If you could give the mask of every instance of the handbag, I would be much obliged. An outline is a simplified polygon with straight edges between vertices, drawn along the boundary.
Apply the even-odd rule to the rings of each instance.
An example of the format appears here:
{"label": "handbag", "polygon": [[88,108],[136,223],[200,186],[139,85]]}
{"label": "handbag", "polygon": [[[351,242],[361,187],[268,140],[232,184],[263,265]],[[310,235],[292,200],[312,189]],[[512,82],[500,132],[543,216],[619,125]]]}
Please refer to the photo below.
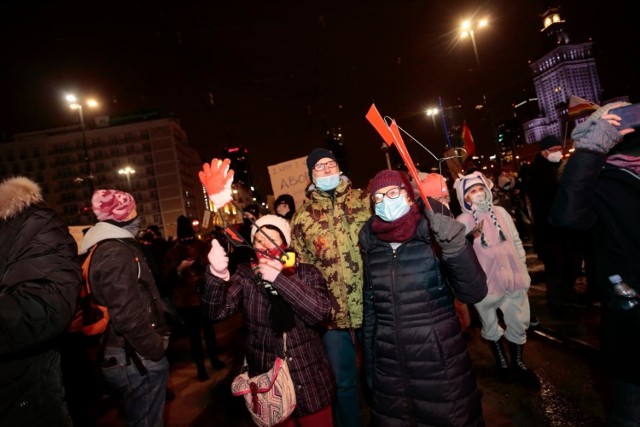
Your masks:
{"label": "handbag", "polygon": [[255,423],[262,427],[271,427],[286,420],[292,413],[296,406],[296,399],[295,390],[286,359],[286,332],[283,336],[284,346],[284,358],[277,357],[273,366],[269,371],[250,378],[248,374],[248,366],[245,358],[243,372],[235,377],[231,385],[232,395],[237,396],[243,396],[247,407]]}

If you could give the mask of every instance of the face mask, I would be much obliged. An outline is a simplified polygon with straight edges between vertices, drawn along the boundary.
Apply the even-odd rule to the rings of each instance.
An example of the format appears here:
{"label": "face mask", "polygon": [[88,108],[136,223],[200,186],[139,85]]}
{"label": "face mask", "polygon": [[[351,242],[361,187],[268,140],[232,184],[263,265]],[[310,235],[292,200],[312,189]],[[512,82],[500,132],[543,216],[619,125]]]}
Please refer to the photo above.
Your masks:
{"label": "face mask", "polygon": [[405,196],[401,194],[400,196],[395,199],[390,199],[385,197],[382,202],[375,205],[375,212],[379,217],[385,221],[390,222],[394,221],[406,214],[410,210],[410,206],[407,201]]}
{"label": "face mask", "polygon": [[334,174],[336,175],[317,177],[315,179],[315,183],[317,188],[323,191],[330,191],[335,189],[338,185],[340,181],[340,174]]}
{"label": "face mask", "polygon": [[547,160],[553,163],[557,163],[561,160],[563,155],[561,151],[557,151],[555,152],[550,152],[547,157]]}
{"label": "face mask", "polygon": [[471,202],[476,205],[482,204],[482,203],[486,201],[486,194],[483,190],[483,192],[476,193],[472,195],[471,196]]}

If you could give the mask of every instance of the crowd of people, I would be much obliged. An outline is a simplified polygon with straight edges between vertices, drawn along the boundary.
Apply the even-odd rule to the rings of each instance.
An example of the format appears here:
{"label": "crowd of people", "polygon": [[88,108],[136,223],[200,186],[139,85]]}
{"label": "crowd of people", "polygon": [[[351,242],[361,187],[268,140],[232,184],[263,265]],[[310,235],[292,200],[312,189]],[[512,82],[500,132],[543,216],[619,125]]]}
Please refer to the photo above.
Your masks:
{"label": "crowd of people", "polygon": [[[177,238],[169,243],[154,225],[141,230],[136,201],[129,192],[101,188],[92,195],[92,209],[97,221],[77,245],[58,216],[46,206],[39,185],[24,177],[6,179],[0,189],[0,425],[26,426],[84,425],[88,418],[85,393],[77,393],[83,379],[65,372],[70,350],[83,348],[67,329],[75,312],[82,282],[81,258],[93,249],[88,276],[95,301],[108,309],[109,323],[98,344],[93,366],[113,392],[120,394],[128,425],[162,426],[171,359],[167,352],[172,333],[180,331],[188,337],[197,380],[208,380],[205,354],[213,370],[226,367],[217,355],[215,323],[240,311],[247,331],[245,361],[250,377],[268,371],[278,356],[287,360],[298,405],[282,426],[325,427],[361,427],[360,402],[364,395],[374,426],[426,425],[451,426],[481,426],[486,424],[464,332],[475,314],[481,325],[481,334],[495,357],[497,379],[538,389],[538,376],[525,364],[523,351],[532,319],[527,292],[531,281],[526,267],[523,241],[530,241],[545,268],[548,307],[551,314],[562,317],[567,305],[580,303],[573,284],[583,268],[588,270],[590,297],[602,303],[603,351],[610,367],[615,399],[609,425],[640,425],[638,352],[629,343],[639,336],[640,313],[619,299],[638,297],[614,292],[611,277],[619,277],[633,290],[640,293],[640,272],[635,257],[640,236],[632,223],[640,189],[640,138],[630,129],[619,129],[619,117],[608,111],[623,104],[610,104],[599,109],[572,132],[576,151],[563,162],[564,142],[551,135],[539,141],[540,153],[530,165],[491,178],[474,169],[452,181],[438,174],[426,174],[416,183],[403,171],[383,170],[372,177],[366,189],[354,187],[332,152],[324,148],[313,149],[306,158],[310,182],[304,203],[297,209],[293,197],[281,194],[268,214],[255,205],[245,206],[238,231],[247,244],[234,248],[222,244],[215,234],[201,240],[186,216],[177,217]],[[232,200],[233,173],[227,159],[204,164],[198,177],[218,210]]]}

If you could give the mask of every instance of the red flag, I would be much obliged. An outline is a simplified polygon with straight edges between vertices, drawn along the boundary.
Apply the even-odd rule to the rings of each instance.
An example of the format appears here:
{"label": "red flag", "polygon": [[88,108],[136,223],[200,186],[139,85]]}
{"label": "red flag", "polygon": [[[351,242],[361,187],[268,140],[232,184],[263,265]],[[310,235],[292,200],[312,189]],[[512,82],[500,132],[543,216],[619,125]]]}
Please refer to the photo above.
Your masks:
{"label": "red flag", "polygon": [[600,107],[596,104],[583,98],[578,97],[572,94],[569,99],[568,106],[568,118],[576,118],[584,114],[593,112]]}
{"label": "red flag", "polygon": [[468,157],[475,155],[475,145],[474,140],[469,128],[465,122],[463,123],[462,132],[463,147],[465,150]]}

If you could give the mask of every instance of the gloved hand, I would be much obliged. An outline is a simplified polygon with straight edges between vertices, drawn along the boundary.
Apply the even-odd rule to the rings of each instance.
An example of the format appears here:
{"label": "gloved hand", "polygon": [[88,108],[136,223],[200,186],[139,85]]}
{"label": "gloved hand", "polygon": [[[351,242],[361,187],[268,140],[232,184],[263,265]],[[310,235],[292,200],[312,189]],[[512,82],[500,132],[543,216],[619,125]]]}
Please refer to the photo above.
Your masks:
{"label": "gloved hand", "polygon": [[230,273],[228,269],[229,261],[227,253],[217,240],[213,238],[211,245],[211,249],[208,255],[208,259],[210,264],[209,267],[210,271],[213,275],[222,279],[228,281],[230,277]]}
{"label": "gloved hand", "polygon": [[427,210],[427,216],[432,230],[442,250],[443,256],[450,256],[455,255],[461,252],[466,244],[465,239],[465,226],[454,218],[439,213],[435,213],[431,210]]}
{"label": "gloved hand", "polygon": [[220,209],[230,201],[232,200],[231,186],[233,181],[234,171],[229,169],[230,161],[229,159],[220,160],[215,157],[210,164],[204,163],[203,170],[198,173],[200,181],[205,188],[216,209]]}
{"label": "gloved hand", "polygon": [[283,268],[283,264],[278,260],[273,259],[269,258],[261,258],[258,265],[258,271],[261,275],[263,279],[269,282],[273,282]]}

